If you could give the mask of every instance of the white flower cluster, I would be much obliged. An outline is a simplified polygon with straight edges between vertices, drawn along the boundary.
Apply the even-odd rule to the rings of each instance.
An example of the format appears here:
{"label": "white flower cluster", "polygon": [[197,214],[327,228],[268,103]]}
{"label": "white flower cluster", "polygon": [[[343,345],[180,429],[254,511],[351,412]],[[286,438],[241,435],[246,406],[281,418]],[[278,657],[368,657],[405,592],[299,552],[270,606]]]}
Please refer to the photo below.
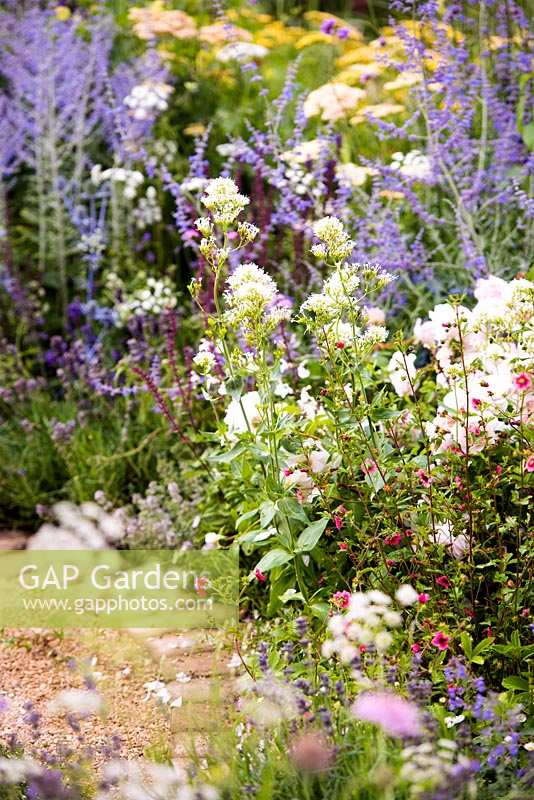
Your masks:
{"label": "white flower cluster", "polygon": [[100,228],[96,228],[91,234],[82,234],[80,241],[77,247],[78,251],[85,254],[90,254],[101,255],[105,248],[105,239],[103,231]]}
{"label": "white flower cluster", "polygon": [[[459,766],[469,770],[473,764],[468,757],[457,753],[457,744],[453,740],[442,738],[435,743],[427,742],[406,747],[402,751],[403,762],[400,775],[410,786],[411,796],[415,798],[435,792],[441,787],[445,787],[450,776],[456,774]],[[470,787],[471,791],[467,796],[473,796],[476,789],[473,783]]]}
{"label": "white flower cluster", "polygon": [[228,178],[216,178],[208,182],[205,188],[205,193],[201,200],[204,206],[212,212],[214,222],[224,228],[233,223],[242,211],[250,202],[248,198],[239,192],[238,187],[232,179]]}
{"label": "white flower cluster", "polygon": [[150,152],[153,154],[148,156],[147,164],[153,168],[155,168],[160,164],[171,165],[176,156],[178,151],[177,143],[173,140],[157,139],[151,144]]}
{"label": "white flower cluster", "polygon": [[284,175],[294,192],[299,195],[310,194],[319,199],[324,191],[317,184],[314,170],[310,168],[310,164],[315,163],[327,152],[328,142],[318,139],[304,142],[281,154],[281,160],[287,164]]}
{"label": "white flower cluster", "polygon": [[37,550],[104,549],[120,541],[124,536],[124,528],[122,516],[119,511],[109,513],[92,501],[85,502],[78,506],[66,501],[62,501],[53,506],[53,512],[58,521],[58,526],[45,523],[29,541],[28,548]]}
{"label": "white flower cluster", "polygon": [[284,721],[290,720],[298,716],[297,692],[288,684],[270,675],[252,683],[247,675],[238,681],[238,686],[243,694],[240,699],[240,709],[243,714],[261,728],[271,728]]}
{"label": "white flower cluster", "polygon": [[260,333],[266,335],[273,331],[282,320],[288,318],[290,314],[289,310],[276,305],[279,296],[276,284],[272,278],[261,268],[252,262],[239,265],[227,280],[228,289],[225,293],[226,310],[226,318],[229,324],[241,327],[246,339],[254,342]]}
{"label": "white flower cluster", "polygon": [[413,150],[406,154],[399,152],[393,154],[390,168],[409,178],[423,181],[431,177],[432,172],[430,159],[418,150]]}
{"label": "white flower cluster", "polygon": [[176,291],[171,281],[167,277],[160,278],[148,277],[145,286],[134,291],[125,297],[117,306],[118,319],[124,323],[133,316],[151,315],[156,316],[161,314],[167,310],[175,307],[177,303]]}
{"label": "white flower cluster", "polygon": [[236,61],[240,63],[245,63],[263,58],[269,53],[268,49],[261,45],[247,42],[233,42],[221,48],[216,54],[217,60],[223,63],[227,63],[232,61]]}
{"label": "white flower cluster", "polygon": [[134,199],[137,193],[139,187],[144,181],[144,177],[142,173],[136,170],[131,170],[121,167],[115,167],[103,170],[100,164],[96,164],[91,171],[91,180],[94,185],[98,186],[107,181],[124,185],[123,193],[125,198],[130,199]]}
{"label": "white flower cluster", "polygon": [[162,214],[161,209],[157,201],[157,193],[155,187],[149,186],[146,191],[145,196],[139,199],[136,206],[133,211],[133,215],[136,226],[139,230],[143,230],[147,227],[162,220]]}
{"label": "white flower cluster", "polygon": [[200,344],[198,352],[193,358],[193,362],[197,370],[202,374],[206,375],[212,371],[216,363],[216,359],[214,354],[211,349],[211,343],[206,338]]}
{"label": "white flower cluster", "polygon": [[[351,664],[360,653],[360,647],[374,646],[379,653],[387,652],[393,641],[391,630],[401,626],[402,620],[400,612],[392,607],[393,600],[390,596],[378,590],[352,593],[345,612],[334,615],[329,619],[327,627],[331,637],[323,642],[322,653],[327,659],[336,654],[344,664]],[[399,587],[396,594],[397,603],[403,608],[417,602],[418,595],[414,588],[406,584]]]}
{"label": "white flower cluster", "polygon": [[[470,452],[479,452],[488,444],[493,444],[501,433],[507,429],[510,414],[517,421],[528,423],[534,418],[534,283],[522,278],[508,282],[494,276],[476,281],[475,296],[478,302],[472,310],[462,305],[438,304],[425,322],[417,321],[413,331],[415,340],[433,351],[439,372],[438,384],[446,390],[434,420],[427,424],[427,432],[439,452],[458,448],[465,453],[468,436]],[[390,369],[390,380],[394,375],[398,390],[405,388],[400,375],[398,355]]]}
{"label": "white flower cluster", "polygon": [[135,119],[141,121],[154,118],[158,113],[167,109],[168,105],[168,99],[172,93],[174,87],[162,82],[146,81],[133,87],[129,95],[124,98],[123,102],[126,107],[130,109],[131,116]]}
{"label": "white flower cluster", "polygon": [[0,784],[21,784],[33,777],[38,776],[43,768],[37,762],[30,758],[12,758],[0,757]]}
{"label": "white flower cluster", "polygon": [[312,252],[316,257],[335,264],[340,263],[350,256],[355,246],[355,244],[346,232],[343,223],[337,217],[327,216],[314,223],[313,228],[313,232],[322,244],[312,246]]}
{"label": "white flower cluster", "polygon": [[216,788],[208,784],[199,782],[191,783],[187,771],[177,763],[167,764],[155,763],[151,761],[129,760],[110,760],[103,765],[102,772],[102,782],[112,788],[108,790],[102,790],[95,796],[95,800],[152,800],[218,800],[220,795]]}
{"label": "white flower cluster", "polygon": [[365,90],[339,82],[330,82],[310,92],[305,101],[303,109],[306,117],[320,116],[323,121],[334,122],[351,114],[366,96]]}
{"label": "white flower cluster", "polygon": [[[376,316],[369,315],[361,304],[361,298],[372,290],[382,289],[392,279],[390,275],[382,271],[377,265],[346,263],[345,259],[353,251],[354,243],[345,232],[342,222],[334,217],[326,217],[314,224],[314,231],[322,243],[312,248],[313,253],[328,261],[332,261],[336,264],[335,271],[325,281],[321,292],[312,294],[302,305],[301,309],[309,328],[315,332],[320,346],[332,352],[334,348],[343,349],[349,345],[361,353],[366,352],[376,344],[384,341],[388,337],[386,327],[372,323]],[[355,297],[355,293],[361,286],[361,297]]]}

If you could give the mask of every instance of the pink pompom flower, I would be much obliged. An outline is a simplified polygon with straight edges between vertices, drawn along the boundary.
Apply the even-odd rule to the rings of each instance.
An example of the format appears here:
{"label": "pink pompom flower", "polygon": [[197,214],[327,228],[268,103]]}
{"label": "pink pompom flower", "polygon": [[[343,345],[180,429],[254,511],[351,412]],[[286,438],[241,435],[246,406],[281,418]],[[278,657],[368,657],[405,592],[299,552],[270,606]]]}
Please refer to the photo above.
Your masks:
{"label": "pink pompom flower", "polygon": [[359,695],[351,709],[354,716],[361,720],[379,725],[386,733],[397,738],[413,737],[422,734],[422,728],[419,708],[413,703],[399,695],[389,692],[366,692]]}

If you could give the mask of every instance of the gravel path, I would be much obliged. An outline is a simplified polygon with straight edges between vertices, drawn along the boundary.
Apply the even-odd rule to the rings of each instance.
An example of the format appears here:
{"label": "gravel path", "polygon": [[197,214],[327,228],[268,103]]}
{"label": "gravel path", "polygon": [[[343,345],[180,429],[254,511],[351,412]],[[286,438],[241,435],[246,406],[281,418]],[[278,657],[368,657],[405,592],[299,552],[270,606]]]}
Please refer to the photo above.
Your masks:
{"label": "gravel path", "polygon": [[[152,699],[145,700],[146,692],[142,684],[157,678],[157,668],[144,647],[124,632],[109,631],[70,631],[61,639],[49,633],[5,631],[0,639],[0,698],[7,700],[7,709],[0,713],[0,741],[5,741],[13,732],[29,751],[56,750],[61,745],[71,747],[77,751],[86,746],[94,748],[96,765],[102,760],[102,751],[116,734],[122,742],[122,756],[131,759],[164,748],[169,739],[169,721]],[[81,734],[76,734],[63,719],[53,715],[47,709],[48,702],[63,689],[84,688],[84,676],[91,672],[105,701],[106,712],[104,717],[93,717],[81,722]],[[35,711],[41,714],[40,735],[36,738],[31,726],[23,721],[27,714],[26,701],[32,701]]]}

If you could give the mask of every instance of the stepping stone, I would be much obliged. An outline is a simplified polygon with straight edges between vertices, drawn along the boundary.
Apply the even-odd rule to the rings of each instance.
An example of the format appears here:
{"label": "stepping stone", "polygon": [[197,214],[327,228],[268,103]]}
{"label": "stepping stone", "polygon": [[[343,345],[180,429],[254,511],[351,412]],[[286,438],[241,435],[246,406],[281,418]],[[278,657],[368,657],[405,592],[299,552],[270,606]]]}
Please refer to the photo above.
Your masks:
{"label": "stepping stone", "polygon": [[172,650],[165,658],[165,665],[166,671],[170,674],[171,667],[176,673],[181,672],[193,678],[205,676],[235,676],[240,669],[229,666],[232,653],[226,650],[221,652],[211,651],[203,653],[193,653],[189,655],[177,650]]}
{"label": "stepping stone", "polygon": [[232,694],[231,690],[231,685],[228,681],[224,682],[219,682],[208,677],[197,678],[185,683],[176,681],[167,684],[167,688],[173,698],[181,697],[184,703],[199,703],[211,700],[213,705],[226,703]]}

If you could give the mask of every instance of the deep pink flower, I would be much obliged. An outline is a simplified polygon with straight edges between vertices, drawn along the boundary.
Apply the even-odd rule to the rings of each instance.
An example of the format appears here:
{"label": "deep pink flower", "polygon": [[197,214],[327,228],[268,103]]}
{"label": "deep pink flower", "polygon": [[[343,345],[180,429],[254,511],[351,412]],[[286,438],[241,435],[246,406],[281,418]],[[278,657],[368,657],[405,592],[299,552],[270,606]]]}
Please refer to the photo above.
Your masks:
{"label": "deep pink flower", "polygon": [[517,390],[522,392],[530,390],[532,386],[532,378],[528,372],[522,372],[515,376],[513,380],[513,384]]}
{"label": "deep pink flower", "polygon": [[403,738],[419,735],[422,731],[419,708],[415,704],[396,694],[389,692],[366,692],[359,695],[352,707],[352,712],[358,719],[380,725],[385,732],[392,736]]}
{"label": "deep pink flower", "polygon": [[449,645],[450,637],[443,632],[439,631],[440,632],[436,633],[432,640],[432,644],[437,647],[441,652],[447,649]]}
{"label": "deep pink flower", "polygon": [[445,589],[450,589],[450,582],[447,576],[441,575],[443,576],[439,576],[436,580],[436,583],[440,586]]}
{"label": "deep pink flower", "polygon": [[525,470],[530,473],[534,473],[534,454],[533,454],[528,457],[528,458],[525,463]]}
{"label": "deep pink flower", "polygon": [[415,654],[421,651],[421,647],[419,644],[415,643],[411,646],[411,652]]}
{"label": "deep pink flower", "polygon": [[346,551],[348,550],[348,546],[347,542],[339,542],[338,545],[339,550],[342,551]]}
{"label": "deep pink flower", "polygon": [[256,579],[260,582],[265,582],[267,578],[265,574],[263,573],[257,568],[255,571],[255,575]]}
{"label": "deep pink flower", "polygon": [[396,546],[400,544],[401,542],[401,538],[402,538],[400,533],[396,533],[391,536],[385,538],[385,541],[384,539],[386,545],[391,545]]}
{"label": "deep pink flower", "polygon": [[431,596],[427,593],[423,592],[418,595],[418,600],[421,604],[425,604],[429,601],[430,597]]}
{"label": "deep pink flower", "polygon": [[337,515],[334,515],[334,523],[337,530],[341,530],[343,526],[343,521],[341,517]]}
{"label": "deep pink flower", "polygon": [[423,469],[417,469],[416,474],[423,486],[427,488],[432,484],[433,480],[430,476],[427,475]]}
{"label": "deep pink flower", "polygon": [[351,595],[349,591],[337,591],[331,598],[333,603],[339,608],[343,609],[348,607]]}
{"label": "deep pink flower", "polygon": [[378,466],[376,462],[372,459],[368,458],[361,466],[363,473],[369,475],[373,474],[378,471]]}

